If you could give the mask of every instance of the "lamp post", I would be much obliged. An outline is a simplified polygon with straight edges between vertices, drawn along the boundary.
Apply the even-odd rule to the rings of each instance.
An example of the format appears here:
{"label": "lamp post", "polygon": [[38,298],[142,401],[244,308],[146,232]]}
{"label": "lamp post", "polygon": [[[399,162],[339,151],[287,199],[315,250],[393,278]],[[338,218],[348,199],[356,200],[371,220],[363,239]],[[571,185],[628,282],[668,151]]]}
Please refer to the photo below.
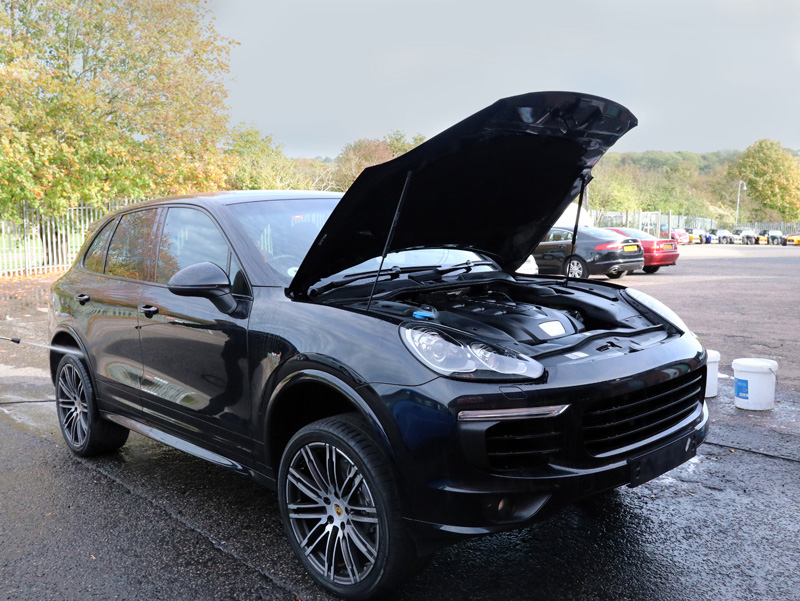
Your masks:
{"label": "lamp post", "polygon": [[745,181],[739,180],[738,184],[737,199],[737,205],[735,222],[735,226],[738,226],[738,217],[739,213],[740,195],[743,187],[746,192],[747,188]]}

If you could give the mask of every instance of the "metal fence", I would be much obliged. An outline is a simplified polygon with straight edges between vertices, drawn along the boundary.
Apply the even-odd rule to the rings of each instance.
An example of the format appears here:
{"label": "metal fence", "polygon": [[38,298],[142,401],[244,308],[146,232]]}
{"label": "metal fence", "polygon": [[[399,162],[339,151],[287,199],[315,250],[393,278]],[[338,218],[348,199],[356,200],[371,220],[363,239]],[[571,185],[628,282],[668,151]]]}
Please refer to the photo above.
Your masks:
{"label": "metal fence", "polygon": [[[645,231],[654,235],[668,236],[667,232],[675,228],[699,228],[705,230],[724,227],[724,225],[709,218],[696,217],[672,214],[668,212],[655,212],[635,211],[621,212],[594,210],[590,212],[594,223],[599,227],[630,227]],[[781,230],[785,235],[800,231],[800,222],[783,222],[755,222],[741,223],[734,227],[729,228],[753,229],[757,232],[763,230]]]}
{"label": "metal fence", "polygon": [[139,201],[130,199],[110,201],[105,207],[92,207],[86,206],[70,207],[63,216],[44,215],[40,210],[30,208],[23,202],[20,222],[0,221],[0,277],[41,274],[65,270],[71,265],[83,243],[92,223],[109,212],[121,207]]}

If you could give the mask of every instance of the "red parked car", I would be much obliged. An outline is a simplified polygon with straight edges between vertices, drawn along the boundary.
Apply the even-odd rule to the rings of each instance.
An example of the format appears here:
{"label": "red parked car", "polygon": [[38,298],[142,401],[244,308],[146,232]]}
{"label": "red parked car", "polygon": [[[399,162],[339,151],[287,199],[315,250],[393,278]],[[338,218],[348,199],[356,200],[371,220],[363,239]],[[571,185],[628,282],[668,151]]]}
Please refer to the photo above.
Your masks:
{"label": "red parked car", "polygon": [[671,239],[680,244],[689,244],[691,241],[691,237],[684,229],[676,228],[671,231],[670,235]]}
{"label": "red parked car", "polygon": [[644,252],[644,265],[643,269],[645,273],[654,273],[658,271],[661,266],[675,265],[680,253],[677,249],[677,241],[670,239],[659,239],[652,235],[646,232],[632,228],[614,228],[605,228],[626,236],[639,239]]}

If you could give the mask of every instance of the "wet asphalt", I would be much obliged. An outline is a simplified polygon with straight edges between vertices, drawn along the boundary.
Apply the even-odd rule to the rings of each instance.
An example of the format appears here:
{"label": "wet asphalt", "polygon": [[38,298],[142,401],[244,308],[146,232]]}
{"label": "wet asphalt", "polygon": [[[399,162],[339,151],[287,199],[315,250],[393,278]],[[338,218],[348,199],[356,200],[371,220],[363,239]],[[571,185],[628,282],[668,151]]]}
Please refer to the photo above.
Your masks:
{"label": "wet asphalt", "polygon": [[[787,267],[800,274],[800,249],[756,249],[741,262],[731,253],[747,249],[685,248],[680,264],[651,276],[631,275],[621,281],[653,294],[678,310],[709,346],[723,352],[722,376],[730,375],[729,363],[736,356],[781,357],[775,411],[746,412],[733,407],[733,381],[725,376],[719,381],[720,395],[709,402],[712,420],[709,441],[692,461],[636,489],[625,488],[562,511],[529,529],[466,541],[439,552],[416,578],[400,586],[391,599],[681,600],[716,599],[800,599],[800,401],[797,352],[790,343],[800,332],[800,319],[792,299],[800,298],[800,285],[785,278]],[[212,599],[217,600],[328,599],[301,570],[282,533],[275,494],[239,476],[135,434],[118,454],[84,461],[70,454],[59,435],[44,351],[7,344],[0,351],[0,600]],[[0,320],[0,333],[46,343],[43,294],[0,282]],[[737,280],[767,283],[758,294],[725,294],[737,288]],[[736,325],[735,337],[719,330],[727,313]],[[777,290],[773,283],[782,273],[787,286]],[[47,279],[30,287],[47,288]],[[783,315],[766,315],[779,306]]]}

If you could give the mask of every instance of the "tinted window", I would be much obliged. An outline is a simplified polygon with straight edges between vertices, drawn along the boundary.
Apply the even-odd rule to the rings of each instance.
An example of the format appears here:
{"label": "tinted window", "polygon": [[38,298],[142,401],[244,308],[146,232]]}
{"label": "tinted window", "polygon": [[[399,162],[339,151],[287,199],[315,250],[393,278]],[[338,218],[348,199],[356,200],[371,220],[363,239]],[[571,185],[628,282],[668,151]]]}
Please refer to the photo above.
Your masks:
{"label": "tinted window", "polygon": [[157,210],[152,209],[130,213],[123,215],[113,236],[109,247],[105,270],[107,274],[133,279],[146,280],[150,279],[150,271],[151,259],[155,246],[154,231],[157,220]]}
{"label": "tinted window", "polygon": [[114,219],[104,226],[98,235],[94,239],[85,256],[84,262],[84,266],[88,269],[99,273],[103,272],[105,264],[105,252],[108,240],[113,230]]}
{"label": "tinted window", "polygon": [[572,238],[572,232],[567,230],[553,229],[549,233],[546,239],[547,242],[571,242]]}
{"label": "tinted window", "polygon": [[226,241],[212,220],[205,214],[197,210],[186,208],[169,208],[161,239],[158,260],[157,279],[159,283],[167,284],[172,276],[178,271],[188,266],[203,262],[214,263],[228,273],[229,248]]}

